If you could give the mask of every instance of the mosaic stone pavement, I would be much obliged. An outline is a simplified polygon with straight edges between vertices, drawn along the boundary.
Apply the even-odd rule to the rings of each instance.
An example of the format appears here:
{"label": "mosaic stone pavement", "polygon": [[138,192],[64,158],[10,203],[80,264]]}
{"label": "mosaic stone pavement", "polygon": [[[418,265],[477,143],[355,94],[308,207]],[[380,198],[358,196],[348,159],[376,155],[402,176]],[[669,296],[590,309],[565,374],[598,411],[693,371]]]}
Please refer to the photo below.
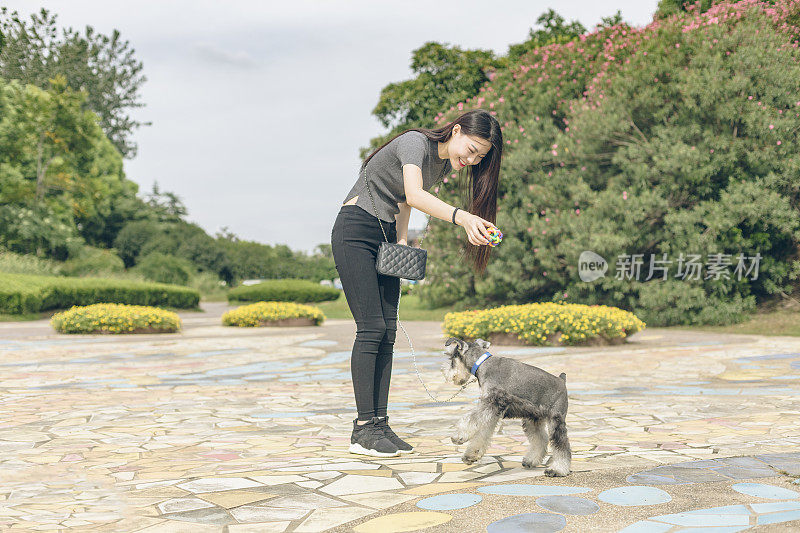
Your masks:
{"label": "mosaic stone pavement", "polygon": [[[70,336],[55,334],[44,321],[0,325],[0,530],[203,531],[239,532],[260,531],[600,531],[738,531],[756,526],[800,527],[800,437],[800,339],[785,337],[723,336],[651,329],[636,334],[627,345],[601,348],[554,348],[492,347],[492,353],[516,358],[557,374],[565,370],[570,394],[569,434],[573,449],[573,475],[557,479],[543,477],[543,468],[523,469],[520,463],[527,444],[518,422],[505,422],[482,461],[468,467],[459,460],[464,448],[449,441],[455,421],[479,397],[475,384],[449,404],[433,403],[417,380],[403,336],[398,336],[389,407],[391,426],[417,448],[411,455],[379,460],[347,453],[354,410],[348,360],[356,327],[348,320],[331,320],[319,327],[241,329],[220,327],[219,317],[228,307],[216,305],[204,313],[184,313],[182,334]],[[439,373],[444,337],[437,322],[403,323],[414,341],[422,377],[441,398],[455,392]]]}

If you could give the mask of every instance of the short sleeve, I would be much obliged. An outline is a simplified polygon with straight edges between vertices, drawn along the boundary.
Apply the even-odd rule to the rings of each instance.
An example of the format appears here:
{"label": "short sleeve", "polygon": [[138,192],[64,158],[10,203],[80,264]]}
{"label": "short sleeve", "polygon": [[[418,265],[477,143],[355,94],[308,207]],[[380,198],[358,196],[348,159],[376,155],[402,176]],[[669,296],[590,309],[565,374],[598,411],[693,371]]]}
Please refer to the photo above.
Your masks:
{"label": "short sleeve", "polygon": [[415,131],[411,132],[407,132],[397,138],[397,154],[401,167],[406,164],[413,164],[417,166],[421,169],[423,168],[423,163],[426,152],[425,135]]}

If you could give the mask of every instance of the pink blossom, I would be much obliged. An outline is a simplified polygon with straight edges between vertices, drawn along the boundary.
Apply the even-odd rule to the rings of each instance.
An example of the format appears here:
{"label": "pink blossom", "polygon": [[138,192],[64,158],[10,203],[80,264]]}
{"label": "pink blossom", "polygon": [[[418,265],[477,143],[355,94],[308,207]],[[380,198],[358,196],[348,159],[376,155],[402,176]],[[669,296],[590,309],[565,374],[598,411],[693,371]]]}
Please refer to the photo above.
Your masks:
{"label": "pink blossom", "polygon": [[579,208],[575,210],[575,212],[578,216],[580,214],[580,210]]}
{"label": "pink blossom", "polygon": [[438,193],[439,191],[439,187],[438,186],[434,188],[436,189],[434,189],[435,193]]}
{"label": "pink blossom", "polygon": [[774,129],[774,125],[770,124],[769,127],[770,130]]}
{"label": "pink blossom", "polygon": [[448,178],[446,176],[443,180],[444,183],[447,183],[448,182]]}
{"label": "pink blossom", "polygon": [[781,141],[777,141],[777,145],[781,145]]}
{"label": "pink blossom", "polygon": [[545,210],[542,210],[541,213],[541,215],[545,215]]}
{"label": "pink blossom", "polygon": [[545,221],[548,222],[550,221],[549,217],[547,217],[546,216]]}
{"label": "pink blossom", "polygon": [[533,249],[534,253],[538,252],[538,248],[535,248]]}
{"label": "pink blossom", "polygon": [[546,230],[542,230],[542,234],[546,234]]}
{"label": "pink blossom", "polygon": [[627,198],[627,192],[625,191],[623,191],[622,196],[625,201]]}
{"label": "pink blossom", "polygon": [[547,274],[546,270],[544,273],[543,271],[543,276],[546,276]]}

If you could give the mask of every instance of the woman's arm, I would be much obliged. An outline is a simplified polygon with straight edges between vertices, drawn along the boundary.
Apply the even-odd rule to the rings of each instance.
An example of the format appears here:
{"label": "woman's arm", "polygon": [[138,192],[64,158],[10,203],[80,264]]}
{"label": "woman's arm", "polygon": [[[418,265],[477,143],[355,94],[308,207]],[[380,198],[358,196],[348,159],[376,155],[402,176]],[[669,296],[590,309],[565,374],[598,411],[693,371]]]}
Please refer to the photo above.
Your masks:
{"label": "woman's arm", "polygon": [[[407,204],[434,217],[452,223],[452,215],[455,208],[426,191],[422,188],[423,180],[421,170],[415,165],[408,164],[403,166],[404,186]],[[464,227],[470,243],[476,245],[484,245],[489,243],[486,227],[496,227],[490,222],[485,220],[460,208],[456,214],[455,224]]]}
{"label": "woman's arm", "polygon": [[411,208],[406,201],[397,205],[400,210],[396,217],[396,224],[398,244],[407,244],[408,225],[410,216]]}

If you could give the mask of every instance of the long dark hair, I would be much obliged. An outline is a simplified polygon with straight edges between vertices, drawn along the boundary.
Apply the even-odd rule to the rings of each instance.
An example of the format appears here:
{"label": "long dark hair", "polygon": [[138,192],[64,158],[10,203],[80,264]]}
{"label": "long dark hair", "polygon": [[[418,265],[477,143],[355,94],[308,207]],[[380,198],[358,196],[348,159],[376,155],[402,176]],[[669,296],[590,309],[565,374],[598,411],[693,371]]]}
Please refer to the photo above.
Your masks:
{"label": "long dark hair", "polygon": [[[397,137],[409,131],[420,131],[429,139],[445,143],[451,138],[453,127],[458,123],[461,127],[461,133],[487,140],[493,145],[485,156],[475,165],[467,166],[458,171],[462,177],[465,171],[469,180],[461,180],[462,186],[463,205],[470,205],[467,211],[493,223],[496,223],[497,194],[503,146],[502,133],[498,121],[488,112],[481,109],[467,111],[445,126],[436,129],[418,128],[411,128],[400,133],[369,154],[364,161],[364,167],[376,153]],[[483,273],[488,262],[491,246],[473,245],[467,241],[465,251],[476,272]]]}

